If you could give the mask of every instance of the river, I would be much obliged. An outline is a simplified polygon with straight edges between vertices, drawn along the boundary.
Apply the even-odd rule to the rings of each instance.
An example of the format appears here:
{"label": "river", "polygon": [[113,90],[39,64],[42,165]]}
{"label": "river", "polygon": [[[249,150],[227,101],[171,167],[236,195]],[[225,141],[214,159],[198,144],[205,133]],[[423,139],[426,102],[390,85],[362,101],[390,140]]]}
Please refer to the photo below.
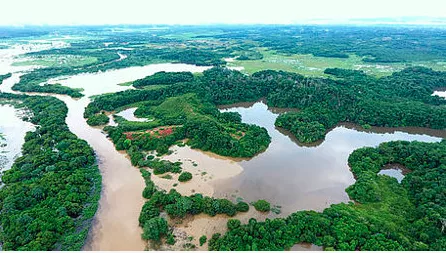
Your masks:
{"label": "river", "polygon": [[[273,140],[267,150],[251,159],[240,161],[216,156],[186,147],[182,148],[176,147],[174,154],[166,158],[189,160],[186,170],[194,171],[193,188],[184,184],[178,189],[186,193],[199,192],[202,185],[208,195],[232,199],[241,198],[248,202],[260,199],[266,199],[274,205],[281,206],[281,217],[297,210],[320,210],[334,203],[349,201],[344,189],[355,182],[347,164],[347,157],[354,149],[365,146],[375,146],[380,143],[392,140],[405,140],[438,141],[446,136],[444,131],[439,131],[416,128],[395,129],[375,128],[368,130],[362,130],[354,126],[346,124],[336,127],[327,134],[325,141],[311,145],[303,145],[298,143],[284,131],[274,127],[274,122],[279,112],[261,102],[251,104],[235,105],[221,111],[236,111],[240,113],[244,122],[265,126]],[[61,95],[53,95],[66,103],[68,110],[66,121],[70,130],[80,138],[86,140],[95,151],[102,176],[103,188],[98,210],[84,250],[144,250],[147,244],[140,237],[142,231],[138,225],[138,216],[144,201],[141,195],[144,187],[143,180],[138,169],[132,166],[124,153],[118,152],[100,129],[88,126],[82,114],[90,101],[89,96],[125,90],[130,88],[118,84],[141,78],[159,71],[184,71],[201,72],[207,68],[183,64],[154,64],[142,67],[135,67],[96,73],[83,74],[50,80],[75,88],[82,88],[86,98],[74,99]],[[202,235],[199,229],[195,230],[201,221],[208,221],[208,225],[215,222],[214,218],[198,216],[187,228],[197,235]],[[21,73],[16,72],[0,86],[2,92],[11,92],[11,86],[20,80]],[[209,227],[208,235],[215,232],[214,227]],[[170,183],[166,183],[166,188],[171,187]],[[201,180],[198,185],[194,180]],[[155,179],[159,183],[162,179]],[[199,166],[194,166],[195,161]]]}
{"label": "river", "polygon": [[[85,98],[77,99],[62,95],[51,95],[66,103],[68,110],[66,121],[70,131],[82,139],[86,140],[96,153],[99,167],[102,177],[102,189],[99,207],[87,240],[83,250],[145,250],[146,244],[141,238],[142,231],[138,224],[138,219],[144,200],[141,195],[145,185],[138,169],[132,166],[125,154],[117,151],[112,143],[100,129],[88,126],[83,116],[85,108],[90,101],[89,96],[129,89],[129,87],[121,86],[116,84],[135,80],[160,71],[182,71],[201,72],[208,68],[184,64],[154,64],[141,67],[133,67],[96,73],[81,74],[56,80],[61,84],[84,89]],[[12,77],[7,79],[0,87],[1,92],[12,92],[11,87],[20,80],[21,73],[13,73]]]}

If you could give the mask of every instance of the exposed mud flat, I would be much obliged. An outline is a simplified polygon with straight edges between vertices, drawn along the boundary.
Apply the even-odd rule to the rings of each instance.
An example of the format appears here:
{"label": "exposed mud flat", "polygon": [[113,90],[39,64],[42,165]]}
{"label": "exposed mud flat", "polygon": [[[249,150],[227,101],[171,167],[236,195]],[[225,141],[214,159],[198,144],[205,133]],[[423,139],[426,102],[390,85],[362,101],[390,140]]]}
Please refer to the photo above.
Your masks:
{"label": "exposed mud flat", "polygon": [[178,174],[171,173],[172,179],[165,179],[160,176],[153,176],[152,179],[159,188],[169,191],[175,183],[179,185],[174,188],[183,195],[190,195],[196,193],[200,193],[206,196],[214,196],[215,187],[211,184],[217,180],[231,178],[241,173],[243,169],[238,163],[228,158],[220,156],[210,153],[206,153],[199,150],[193,149],[188,146],[181,147],[177,146],[174,146],[170,149],[173,153],[162,158],[174,162],[181,161],[183,170],[192,173],[193,179],[187,182],[178,182]]}
{"label": "exposed mud flat", "polygon": [[175,221],[170,220],[171,225],[175,223],[174,233],[177,237],[177,243],[173,246],[166,246],[166,249],[175,250],[184,250],[183,245],[186,243],[190,243],[194,244],[197,250],[208,250],[208,242],[201,246],[200,247],[199,238],[205,234],[209,242],[213,234],[217,233],[224,234],[227,230],[227,221],[230,219],[239,219],[243,223],[248,223],[250,218],[254,218],[259,221],[263,221],[267,218],[271,218],[278,217],[273,213],[263,213],[256,211],[254,207],[250,205],[250,210],[245,213],[238,213],[235,217],[230,217],[224,214],[217,215],[213,217],[206,214],[202,214],[194,216],[190,216],[182,221],[181,224],[176,224]]}

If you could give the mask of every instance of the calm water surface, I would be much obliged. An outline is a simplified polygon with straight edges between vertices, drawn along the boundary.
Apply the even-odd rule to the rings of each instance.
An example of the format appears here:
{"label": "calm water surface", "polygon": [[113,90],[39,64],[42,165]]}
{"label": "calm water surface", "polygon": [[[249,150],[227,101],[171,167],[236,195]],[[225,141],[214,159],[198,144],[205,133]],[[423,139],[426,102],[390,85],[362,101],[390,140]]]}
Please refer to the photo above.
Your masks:
{"label": "calm water surface", "polygon": [[[149,119],[143,118],[138,118],[134,115],[135,111],[139,108],[128,108],[116,114],[118,116],[120,116],[129,121],[142,122],[147,122],[148,120]],[[112,124],[114,124],[113,122]]]}
{"label": "calm water surface", "polygon": [[332,204],[350,201],[344,189],[355,182],[347,162],[348,156],[355,149],[366,146],[374,147],[383,142],[399,140],[434,142],[439,141],[446,136],[446,132],[417,128],[394,129],[376,128],[361,131],[354,129],[354,125],[339,126],[330,131],[323,142],[305,146],[299,143],[285,131],[275,127],[274,122],[278,115],[277,110],[269,108],[261,101],[250,105],[245,103],[240,106],[222,109],[222,111],[240,112],[243,122],[259,125],[266,128],[272,138],[271,144],[266,151],[249,160],[240,161],[240,165],[245,169],[242,173],[232,178],[219,181],[215,183],[216,189],[215,196],[220,197],[227,197],[232,198],[241,197],[250,202],[259,199],[265,199],[275,205],[282,206],[282,215],[284,216],[298,210],[322,210]]}
{"label": "calm water surface", "polygon": [[400,182],[404,179],[404,175],[402,170],[398,168],[393,168],[389,169],[384,169],[379,172],[378,175],[386,175],[394,178],[397,179],[398,183],[402,183]]}
{"label": "calm water surface", "polygon": [[26,114],[26,112],[20,109],[17,109],[10,105],[0,105],[0,172],[10,169],[15,159],[21,155],[21,148],[25,141],[24,139],[26,132],[30,131],[34,131],[34,125],[28,122],[22,120],[21,115]]}

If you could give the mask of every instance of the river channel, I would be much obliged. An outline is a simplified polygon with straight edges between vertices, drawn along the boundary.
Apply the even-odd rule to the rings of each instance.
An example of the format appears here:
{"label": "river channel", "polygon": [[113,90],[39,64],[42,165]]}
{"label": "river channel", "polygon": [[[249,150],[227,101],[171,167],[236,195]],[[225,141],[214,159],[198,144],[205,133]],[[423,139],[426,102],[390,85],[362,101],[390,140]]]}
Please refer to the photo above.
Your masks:
{"label": "river channel", "polygon": [[[281,216],[285,216],[297,210],[321,210],[335,203],[345,202],[349,200],[344,189],[355,182],[347,163],[348,155],[355,149],[366,146],[376,146],[380,143],[395,140],[416,140],[430,142],[439,141],[446,136],[445,132],[419,128],[375,128],[365,130],[349,124],[343,124],[331,130],[323,142],[310,145],[303,145],[299,143],[285,131],[274,126],[274,122],[281,110],[270,108],[261,102],[240,104],[220,109],[224,111],[240,112],[243,122],[259,125],[266,128],[272,138],[272,142],[266,151],[250,159],[236,160],[215,156],[185,147],[176,149],[173,155],[175,159],[194,159],[198,166],[189,165],[189,170],[200,170],[208,195],[233,199],[242,198],[248,202],[260,199],[266,199],[276,206],[280,206]],[[65,77],[51,80],[73,88],[81,88],[86,96],[80,99],[75,99],[60,95],[52,95],[64,101],[69,109],[66,122],[70,130],[80,138],[86,140],[93,148],[97,156],[103,184],[100,204],[84,250],[145,250],[146,244],[141,238],[141,230],[138,225],[138,216],[144,201],[141,195],[144,187],[143,180],[138,169],[132,166],[125,154],[117,151],[101,129],[88,126],[82,114],[90,101],[90,96],[129,89],[129,87],[116,85],[153,74],[159,71],[181,71],[202,72],[207,68],[183,64],[153,64],[142,67],[132,67],[123,69]],[[6,80],[0,87],[1,92],[11,92],[12,85],[20,80],[21,72],[15,72],[12,77]],[[213,161],[206,166],[211,167],[217,160],[219,165],[209,174],[205,174],[205,161]],[[227,165],[232,170],[228,175],[218,176]],[[200,187],[192,189],[188,187],[185,191],[200,192]],[[7,109],[0,108],[0,113]]]}

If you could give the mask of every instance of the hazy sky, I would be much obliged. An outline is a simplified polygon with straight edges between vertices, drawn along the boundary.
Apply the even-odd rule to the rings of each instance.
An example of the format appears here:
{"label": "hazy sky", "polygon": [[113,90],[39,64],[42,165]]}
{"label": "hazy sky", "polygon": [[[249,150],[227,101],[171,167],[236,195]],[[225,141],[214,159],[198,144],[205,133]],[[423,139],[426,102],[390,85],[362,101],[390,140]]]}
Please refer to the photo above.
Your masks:
{"label": "hazy sky", "polygon": [[34,0],[1,0],[1,4],[0,25],[43,24],[157,24],[238,23],[276,23],[280,24],[301,22],[310,19],[339,19],[415,16],[446,17],[446,0],[293,0],[183,0]]}

